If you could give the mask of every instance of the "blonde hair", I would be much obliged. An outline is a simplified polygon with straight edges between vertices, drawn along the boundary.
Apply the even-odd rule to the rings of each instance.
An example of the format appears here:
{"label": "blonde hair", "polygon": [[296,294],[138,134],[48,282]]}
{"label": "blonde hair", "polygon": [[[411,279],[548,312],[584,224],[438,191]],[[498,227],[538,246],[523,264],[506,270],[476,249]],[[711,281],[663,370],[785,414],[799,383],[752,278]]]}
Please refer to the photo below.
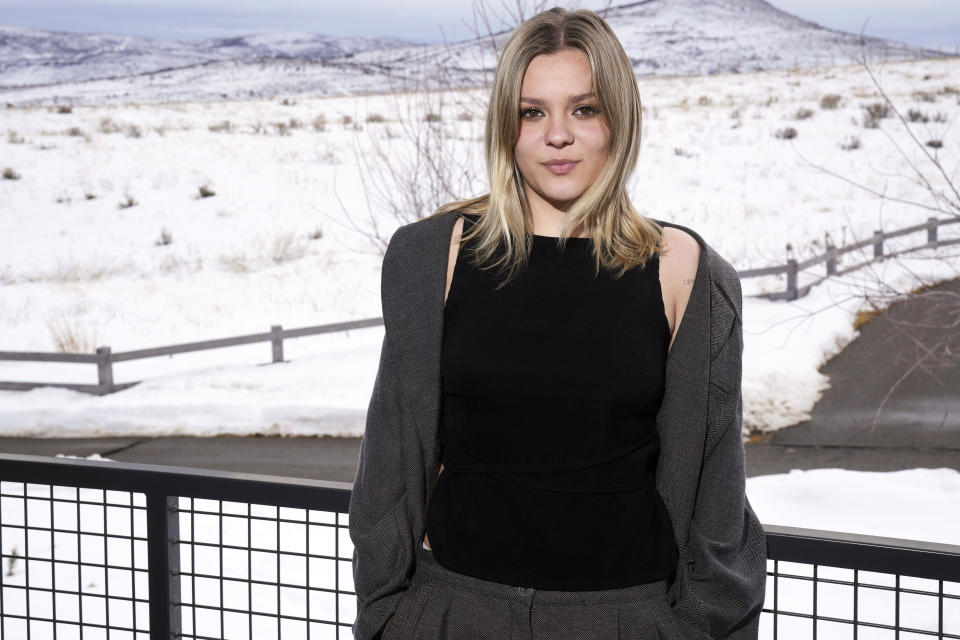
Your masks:
{"label": "blonde hair", "polygon": [[514,158],[514,148],[519,130],[519,102],[523,77],[529,64],[535,57],[568,49],[580,50],[589,60],[593,89],[597,95],[601,112],[611,133],[609,158],[597,178],[568,211],[557,243],[563,248],[571,231],[581,225],[591,235],[597,273],[601,266],[615,273],[615,279],[634,266],[645,265],[648,258],[659,252],[662,226],[635,211],[626,191],[626,183],[636,164],[641,137],[641,104],[635,75],[624,49],[609,25],[595,12],[584,9],[571,11],[556,7],[531,17],[516,29],[506,44],[496,66],[486,118],[485,149],[490,192],[479,197],[446,203],[429,217],[456,211],[467,214],[481,214],[473,230],[462,237],[463,247],[471,243],[475,265],[501,266],[506,275],[503,286],[526,266],[532,242],[527,230],[530,219],[522,178]]}

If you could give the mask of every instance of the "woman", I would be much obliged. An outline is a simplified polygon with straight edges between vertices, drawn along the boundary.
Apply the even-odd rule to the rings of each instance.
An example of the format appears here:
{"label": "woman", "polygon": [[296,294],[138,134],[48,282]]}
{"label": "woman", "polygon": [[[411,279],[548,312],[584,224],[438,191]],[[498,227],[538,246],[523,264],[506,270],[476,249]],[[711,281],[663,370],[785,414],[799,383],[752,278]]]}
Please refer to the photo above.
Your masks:
{"label": "woman", "polygon": [[358,610],[352,633],[357,640],[504,638],[756,638],[765,585],[766,555],[762,528],[745,495],[740,396],[742,339],[740,286],[736,271],[691,229],[638,215],[624,186],[636,162],[640,135],[640,102],[630,62],[609,26],[595,12],[553,9],[534,16],[513,33],[498,62],[488,111],[486,141],[490,194],[444,206],[431,216],[395,231],[383,262],[382,293],[385,335],[350,504],[349,522]]}

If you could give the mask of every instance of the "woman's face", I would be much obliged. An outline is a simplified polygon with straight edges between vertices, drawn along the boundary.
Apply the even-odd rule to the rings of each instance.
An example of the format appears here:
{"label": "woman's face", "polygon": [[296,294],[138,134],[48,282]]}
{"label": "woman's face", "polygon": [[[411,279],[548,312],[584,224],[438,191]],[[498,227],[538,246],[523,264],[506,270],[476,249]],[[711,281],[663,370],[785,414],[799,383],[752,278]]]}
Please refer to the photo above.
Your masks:
{"label": "woman's face", "polygon": [[[609,154],[610,133],[592,88],[591,71],[587,57],[577,49],[566,49],[552,54],[536,56],[527,67],[521,86],[519,133],[514,148],[514,157],[526,185],[526,193],[531,208],[541,210],[545,205],[563,212],[592,185],[606,162]],[[548,166],[559,160],[568,161],[564,164]]]}

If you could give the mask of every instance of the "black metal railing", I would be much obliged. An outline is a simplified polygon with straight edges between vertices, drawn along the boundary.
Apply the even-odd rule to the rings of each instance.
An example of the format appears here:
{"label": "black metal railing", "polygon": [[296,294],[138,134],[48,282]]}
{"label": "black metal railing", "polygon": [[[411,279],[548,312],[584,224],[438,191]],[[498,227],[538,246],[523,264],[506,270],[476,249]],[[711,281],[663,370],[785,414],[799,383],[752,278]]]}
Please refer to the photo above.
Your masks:
{"label": "black metal railing", "polygon": [[[351,484],[175,467],[0,453],[0,637],[30,640],[65,638],[198,639],[351,638],[356,602],[352,579],[352,545],[346,527]],[[762,638],[930,637],[960,639],[960,546],[767,525],[768,582],[761,624]]]}
{"label": "black metal railing", "polygon": [[960,639],[960,546],[947,544],[799,528],[765,525],[768,553],[768,583],[761,636],[768,638],[919,638]]}

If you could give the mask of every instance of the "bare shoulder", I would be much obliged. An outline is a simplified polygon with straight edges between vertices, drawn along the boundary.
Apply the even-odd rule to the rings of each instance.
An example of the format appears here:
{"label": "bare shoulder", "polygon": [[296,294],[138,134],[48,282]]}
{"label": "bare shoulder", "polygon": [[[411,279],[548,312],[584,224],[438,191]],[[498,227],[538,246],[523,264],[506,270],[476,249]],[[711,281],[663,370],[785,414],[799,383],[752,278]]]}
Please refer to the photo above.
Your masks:
{"label": "bare shoulder", "polygon": [[660,262],[660,279],[664,300],[664,304],[671,330],[671,344],[683,317],[696,276],[700,257],[701,246],[697,239],[682,229],[664,226]]}
{"label": "bare shoulder", "polygon": [[464,220],[463,216],[459,216],[454,224],[450,240],[447,273],[444,301],[446,301],[451,285],[459,249]]}

